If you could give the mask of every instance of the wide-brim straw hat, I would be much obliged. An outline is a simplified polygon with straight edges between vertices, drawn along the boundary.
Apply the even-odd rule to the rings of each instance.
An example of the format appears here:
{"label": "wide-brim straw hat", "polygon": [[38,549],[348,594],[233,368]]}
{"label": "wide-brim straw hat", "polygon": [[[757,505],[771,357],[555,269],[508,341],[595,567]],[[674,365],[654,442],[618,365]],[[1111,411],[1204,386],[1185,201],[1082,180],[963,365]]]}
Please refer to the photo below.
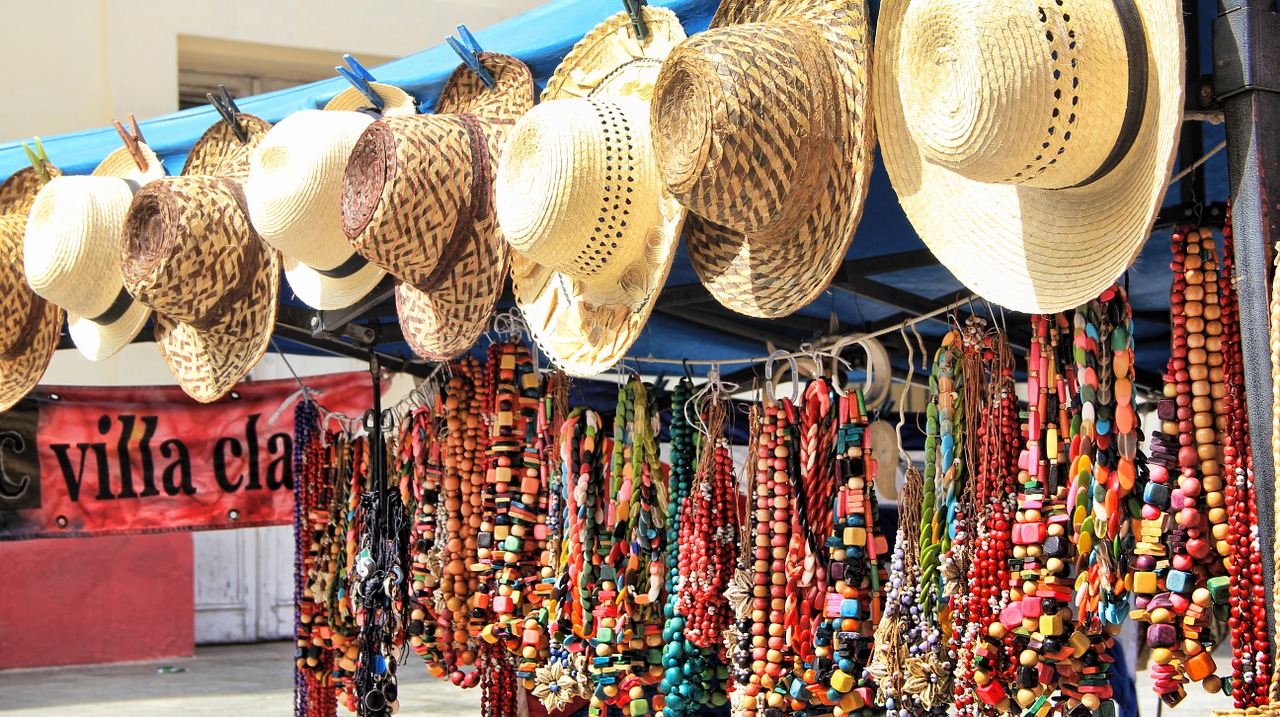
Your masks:
{"label": "wide-brim straw hat", "polygon": [[645,41],[636,40],[628,14],[618,13],[596,27],[569,52],[546,85],[541,104],[528,113],[512,131],[499,168],[496,197],[499,222],[513,250],[512,277],[516,301],[535,340],[562,370],[577,376],[600,374],[621,359],[641,333],[673,260],[686,211],[661,184],[649,130],[649,103],[662,61],[686,35],[674,13],[662,8],[646,7],[642,9],[649,34]]}
{"label": "wide-brim straw hat", "polygon": [[888,173],[908,218],[932,253],[967,287],[997,304],[1028,313],[1062,312],[1098,296],[1129,266],[1148,237],[1169,181],[1182,119],[1184,58],[1181,5],[1171,0],[1056,0],[1053,4],[992,0],[956,3],[933,0],[884,0],[880,9],[874,89],[881,150]]}
{"label": "wide-brim straw hat", "polygon": [[[30,392],[42,377],[59,343],[63,318],[63,309],[35,293],[28,284],[23,271],[23,245],[28,213],[42,184],[33,169],[23,169],[0,185],[0,295],[5,299],[0,304],[0,411],[8,410]],[[50,175],[57,177],[59,171],[49,166]]]}
{"label": "wide-brim straw hat", "polygon": [[846,0],[723,0],[707,32],[696,35],[676,48],[663,66],[652,104],[652,131],[663,180],[691,213],[684,232],[691,262],[706,288],[722,305],[745,315],[768,318],[784,317],[811,302],[826,289],[845,258],[861,216],[874,157],[874,132],[869,93],[871,43],[865,3]]}
{"label": "wide-brim straw hat", "polygon": [[243,144],[222,120],[209,128],[192,149],[181,176],[156,180],[139,190],[127,215],[120,246],[123,278],[128,291],[155,311],[155,335],[161,353],[182,390],[200,402],[209,402],[224,396],[257,362],[268,348],[276,317],[280,273],[278,253],[258,237],[251,224],[242,185],[248,174],[250,154],[271,128],[267,121],[240,113],[235,118],[249,135]]}
{"label": "wide-brim straw hat", "polygon": [[357,142],[346,171],[342,193],[343,229],[356,251],[400,280],[396,299],[406,340],[417,354],[429,359],[447,359],[466,351],[486,329],[501,291],[508,253],[493,211],[493,180],[499,150],[511,126],[533,105],[534,86],[530,70],[517,59],[493,53],[481,53],[479,60],[493,76],[497,84],[490,89],[464,64],[449,77],[433,114],[384,118],[369,125]]}
{"label": "wide-brim straw hat", "polygon": [[[290,115],[273,126],[252,156],[245,192],[252,222],[262,239],[280,251],[286,279],[297,298],[314,309],[330,310],[348,307],[363,297],[380,282],[386,271],[354,252],[341,227],[341,192],[343,175],[354,144],[375,117],[359,110],[370,104],[363,94],[352,87],[336,96],[322,110],[304,110]],[[396,87],[372,82],[371,86],[384,101],[383,116],[413,115],[417,110],[412,97]]]}
{"label": "wide-brim straw hat", "polygon": [[148,169],[140,170],[131,154],[124,147],[109,154],[90,176],[65,176],[54,178],[39,192],[30,212],[24,245],[24,265],[28,282],[37,293],[67,311],[68,332],[78,350],[89,360],[100,361],[114,355],[137,336],[150,316],[150,310],[131,296],[124,288],[119,261],[120,234],[135,193],[148,183],[165,175],[162,162],[146,144],[137,144]]}

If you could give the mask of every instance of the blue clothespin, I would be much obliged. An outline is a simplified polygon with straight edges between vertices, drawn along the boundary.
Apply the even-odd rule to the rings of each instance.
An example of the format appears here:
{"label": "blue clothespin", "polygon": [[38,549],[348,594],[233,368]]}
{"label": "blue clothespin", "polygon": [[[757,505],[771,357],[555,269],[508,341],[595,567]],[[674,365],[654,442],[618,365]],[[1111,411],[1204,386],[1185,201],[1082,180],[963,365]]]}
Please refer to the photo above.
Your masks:
{"label": "blue clothespin", "polygon": [[41,184],[47,184],[51,179],[49,168],[51,163],[39,137],[34,137],[35,151],[23,141],[22,146],[32,167],[37,173]]}
{"label": "blue clothespin", "polygon": [[479,54],[483,51],[474,37],[464,25],[458,25],[457,30],[462,41],[452,36],[445,38],[448,44],[460,58],[464,64],[476,74],[488,88],[495,87],[496,81],[492,75],[479,61]]}
{"label": "blue clothespin", "polygon": [[239,112],[238,108],[225,85],[218,85],[219,95],[215,97],[214,93],[206,93],[206,97],[210,103],[232,130],[234,134],[241,143],[245,143],[249,140],[247,130],[239,122],[236,116]]}
{"label": "blue clothespin", "polygon": [[623,0],[624,7],[629,16],[637,39],[642,41],[648,38],[649,34],[647,26],[644,20],[641,8],[648,4],[646,0]]}
{"label": "blue clothespin", "polygon": [[369,71],[349,54],[344,54],[343,59],[352,69],[340,66],[335,67],[335,70],[368,99],[373,107],[379,111],[383,110],[385,106],[385,101],[372,87],[369,83],[376,80]]}

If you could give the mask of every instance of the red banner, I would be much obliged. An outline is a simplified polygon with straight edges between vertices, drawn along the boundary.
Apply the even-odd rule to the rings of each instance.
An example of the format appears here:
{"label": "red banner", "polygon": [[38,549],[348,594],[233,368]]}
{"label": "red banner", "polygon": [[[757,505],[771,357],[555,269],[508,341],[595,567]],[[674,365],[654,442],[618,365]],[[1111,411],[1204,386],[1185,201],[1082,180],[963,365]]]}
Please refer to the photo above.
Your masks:
{"label": "red banner", "polygon": [[[243,382],[228,396],[211,404],[196,403],[176,387],[76,388],[41,387],[8,412],[0,413],[0,540],[242,527],[287,524],[292,521],[292,462],[294,402],[300,397],[294,380]],[[372,402],[368,373],[354,372],[305,379],[327,410],[360,417]]]}

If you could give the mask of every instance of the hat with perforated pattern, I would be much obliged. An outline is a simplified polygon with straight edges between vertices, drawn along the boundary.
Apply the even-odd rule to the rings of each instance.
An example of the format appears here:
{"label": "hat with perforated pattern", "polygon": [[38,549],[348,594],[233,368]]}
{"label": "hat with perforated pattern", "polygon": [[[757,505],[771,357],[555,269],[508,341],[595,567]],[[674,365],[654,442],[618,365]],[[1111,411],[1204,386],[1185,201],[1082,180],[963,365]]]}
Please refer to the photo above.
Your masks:
{"label": "hat with perforated pattern", "polygon": [[865,3],[861,0],[722,0],[707,32],[695,35],[675,49],[664,65],[654,93],[651,122],[662,181],[691,212],[684,231],[690,260],[707,290],[726,307],[747,315],[772,319],[790,314],[817,298],[843,263],[861,216],[874,158],[874,132],[868,87],[871,47]]}
{"label": "hat with perforated pattern", "polygon": [[490,89],[466,65],[460,65],[447,81],[432,115],[386,117],[369,125],[354,145],[342,184],[342,226],[351,245],[361,256],[399,279],[397,305],[405,340],[416,354],[431,360],[449,359],[469,349],[485,330],[501,292],[509,255],[493,214],[493,168],[507,131],[534,103],[534,86],[531,71],[516,58],[494,53],[481,53],[478,60],[496,80]]}
{"label": "hat with perforated pattern", "polygon": [[261,240],[251,225],[242,186],[248,175],[250,154],[271,128],[267,121],[240,113],[235,118],[248,136],[242,143],[227,123],[220,121],[208,129],[191,150],[181,176],[158,179],[138,190],[127,215],[119,247],[123,281],[130,294],[153,310],[158,348],[181,388],[196,401],[211,402],[225,395],[257,363],[268,347],[275,322],[280,276],[279,252]]}
{"label": "hat with perforated pattern", "polygon": [[[376,118],[359,109],[370,103],[356,88],[348,88],[328,102],[323,110],[304,110],[290,115],[274,125],[252,155],[245,193],[253,226],[262,239],[280,251],[286,279],[297,299],[316,309],[329,310],[351,306],[375,287],[385,274],[382,268],[370,263],[352,249],[342,229],[340,192],[347,161],[359,136]],[[391,85],[371,83],[371,87],[383,100],[382,116],[414,115],[417,109],[412,96]]]}
{"label": "hat with perforated pattern", "polygon": [[1184,58],[1181,4],[1167,0],[883,0],[879,18],[874,88],[878,130],[886,168],[908,218],[931,251],[964,285],[997,304],[1028,313],[1060,312],[1097,297],[1127,269],[1148,237],[1169,181],[1182,119]]}
{"label": "hat with perforated pattern", "polygon": [[[6,297],[0,303],[0,411],[8,410],[34,388],[44,373],[59,342],[64,312],[60,307],[35,293],[28,284],[23,269],[23,245],[28,213],[42,185],[35,170],[27,168],[16,173],[0,185],[0,296]],[[49,167],[49,174],[55,177],[60,173],[55,167]]]}
{"label": "hat with perforated pattern", "polygon": [[647,6],[642,10],[649,33],[645,41],[636,40],[628,14],[619,12],[595,28],[569,52],[547,84],[541,103],[521,119],[512,131],[499,166],[496,192],[498,221],[513,251],[512,276],[516,301],[535,340],[560,368],[573,375],[597,375],[617,362],[639,336],[671,266],[685,212],[660,181],[649,130],[649,102],[661,62],[686,35],[672,11]]}
{"label": "hat with perforated pattern", "polygon": [[147,167],[142,170],[124,147],[108,155],[89,176],[63,176],[52,179],[39,193],[31,209],[24,240],[24,265],[28,282],[37,293],[67,310],[68,334],[82,355],[95,362],[113,356],[136,337],[150,316],[149,308],[138,302],[124,289],[119,260],[120,234],[135,193],[146,184],[165,175],[163,165],[151,149],[139,141],[138,147]]}

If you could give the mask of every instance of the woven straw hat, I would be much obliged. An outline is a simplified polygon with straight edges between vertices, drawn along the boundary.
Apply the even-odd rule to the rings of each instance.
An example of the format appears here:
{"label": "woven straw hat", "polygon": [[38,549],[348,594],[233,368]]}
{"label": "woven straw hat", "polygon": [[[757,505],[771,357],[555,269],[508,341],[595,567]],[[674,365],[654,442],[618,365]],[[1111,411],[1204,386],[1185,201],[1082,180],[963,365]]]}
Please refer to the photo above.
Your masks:
{"label": "woven straw hat", "polygon": [[224,395],[254,366],[267,349],[275,321],[279,283],[278,252],[259,239],[250,222],[242,185],[248,175],[250,155],[271,126],[259,118],[241,114],[236,119],[248,132],[248,141],[242,144],[227,124],[220,121],[207,131],[192,149],[181,176],[156,180],[139,190],[127,215],[120,246],[123,280],[130,293],[155,311],[155,334],[162,356],[183,390],[198,401],[210,402]]}
{"label": "woven straw hat", "polygon": [[148,171],[139,170],[131,155],[123,148],[109,154],[90,176],[64,176],[53,179],[40,191],[32,207],[24,241],[24,264],[28,283],[40,295],[67,310],[68,331],[78,350],[89,360],[98,361],[114,355],[137,336],[150,316],[150,309],[135,300],[124,288],[119,261],[120,234],[135,192],[144,185],[165,175],[163,165],[149,147],[139,142],[139,149],[147,161]]}
{"label": "woven straw hat", "polygon": [[352,152],[343,182],[343,229],[356,251],[400,280],[396,298],[406,340],[417,355],[436,360],[454,357],[472,346],[488,324],[501,289],[507,266],[507,251],[492,210],[494,164],[507,131],[533,104],[534,83],[529,69],[515,57],[483,52],[479,59],[495,78],[496,86],[488,89],[466,66],[459,66],[446,83],[433,115],[386,117],[366,128]]}
{"label": "woven straw hat", "polygon": [[[5,298],[0,303],[0,411],[8,410],[19,401],[40,381],[59,342],[63,317],[62,309],[32,291],[23,272],[23,245],[28,212],[41,186],[35,170],[23,169],[0,185],[0,295]],[[58,176],[56,168],[48,167],[52,176]]]}
{"label": "woven straw hat", "polygon": [[1038,4],[1029,0],[967,0],[958,4],[936,0],[884,0],[880,11],[875,85],[878,128],[885,165],[905,212],[928,247],[959,280],[983,297],[1009,308],[1030,313],[1060,312],[1098,296],[1127,268],[1147,238],[1168,183],[1182,117],[1184,60],[1180,5],[1172,0],[1063,0]]}
{"label": "woven straw hat", "polygon": [[827,286],[842,263],[860,219],[874,156],[874,133],[869,97],[870,39],[864,2],[844,0],[723,0],[708,30],[677,46],[663,67],[652,103],[652,129],[659,166],[666,185],[691,212],[684,231],[691,262],[708,291],[727,308],[750,316],[774,318],[790,314],[814,300]]}
{"label": "woven straw hat", "polygon": [[[369,104],[364,95],[351,87],[331,100],[323,110],[306,110],[291,114],[273,127],[251,157],[248,183],[244,186],[252,223],[262,239],[280,251],[287,281],[297,297],[312,308],[329,310],[350,306],[369,292],[386,273],[379,267],[369,263],[351,248],[341,227],[341,183],[349,155],[360,135],[375,118],[357,110]],[[412,97],[398,88],[377,83],[370,84],[385,103],[384,116],[411,115],[417,111]]]}
{"label": "woven straw hat", "polygon": [[560,368],[573,375],[596,375],[616,363],[639,336],[671,266],[685,212],[661,184],[649,131],[649,102],[662,60],[686,36],[674,13],[663,8],[644,7],[644,18],[651,34],[643,43],[636,40],[627,13],[618,13],[596,27],[570,51],[549,80],[540,105],[528,113],[512,131],[499,168],[496,193],[498,220],[513,251],[512,276],[516,300],[536,341]]}

